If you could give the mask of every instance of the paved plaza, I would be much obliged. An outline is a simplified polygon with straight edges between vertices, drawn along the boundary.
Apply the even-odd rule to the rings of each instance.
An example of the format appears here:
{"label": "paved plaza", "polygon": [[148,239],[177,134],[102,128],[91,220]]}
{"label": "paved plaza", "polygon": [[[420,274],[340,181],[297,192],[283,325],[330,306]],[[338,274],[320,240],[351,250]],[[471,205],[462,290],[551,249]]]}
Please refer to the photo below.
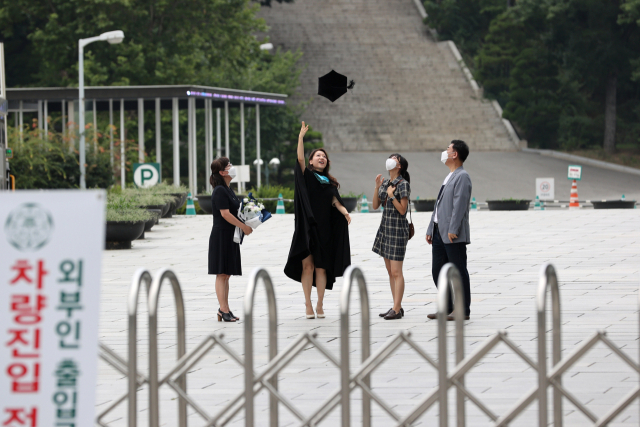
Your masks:
{"label": "paved plaza", "polygon": [[[558,272],[562,310],[562,353],[564,358],[599,329],[636,362],[638,358],[638,289],[640,285],[640,210],[561,210],[552,211],[500,212],[471,212],[471,244],[468,251],[472,290],[471,320],[465,323],[465,349],[468,355],[498,330],[503,330],[532,360],[537,360],[535,297],[540,268],[546,262],[553,262]],[[133,273],[140,266],[153,271],[166,266],[176,271],[185,297],[187,328],[187,350],[192,349],[210,333],[223,333],[225,342],[239,354],[243,353],[243,323],[217,323],[213,276],[207,276],[207,255],[212,216],[180,217],[163,220],[130,250],[104,252],[100,330],[100,340],[124,357],[127,353],[127,295]],[[433,359],[437,357],[437,321],[427,320],[427,314],[436,311],[436,293],[431,276],[431,250],[423,238],[431,213],[413,213],[417,234],[409,243],[404,267],[406,286],[403,304],[406,314],[403,320],[385,321],[376,315],[391,306],[389,286],[383,260],[370,251],[380,219],[380,214],[353,214],[350,229],[352,264],[361,267],[365,274],[371,306],[371,345],[373,353],[399,330],[411,331],[412,337]],[[341,278],[325,298],[326,319],[306,320],[301,285],[285,277],[283,271],[293,231],[294,215],[276,215],[252,234],[242,244],[243,276],[231,278],[230,305],[235,314],[242,318],[243,296],[251,270],[265,266],[274,281],[278,308],[278,349],[283,349],[303,332],[313,331],[322,345],[339,358],[339,293],[342,287]],[[563,385],[599,417],[638,384],[638,373],[627,366],[610,350],[600,343],[563,376]],[[492,351],[466,376],[467,387],[493,411],[500,416],[537,383],[535,372],[502,343]],[[437,372],[405,344],[372,375],[371,385],[398,414],[406,414],[437,385]],[[279,376],[279,389],[303,414],[313,413],[339,386],[339,370],[310,345]],[[243,390],[243,369],[220,349],[215,349],[188,373],[188,392],[212,415]],[[175,312],[169,287],[165,284],[159,310],[160,372],[166,372],[176,359]],[[100,361],[96,408],[102,410],[126,390],[126,377]],[[255,309],[254,328],[255,361],[258,372],[267,361],[267,302],[260,286]],[[350,334],[352,370],[359,365],[360,328],[359,299],[355,291],[352,298]],[[161,392],[161,426],[177,426],[177,398],[165,385]],[[139,370],[146,373],[148,363],[146,307],[140,302]],[[609,425],[638,426],[640,409],[637,400]],[[564,399],[565,426],[589,426],[588,419]],[[467,426],[489,425],[489,419],[471,403],[467,401]],[[256,399],[256,425],[268,425],[266,392]],[[537,421],[536,401],[511,426],[534,426]],[[105,418],[110,426],[126,426],[126,403]],[[139,425],[147,425],[147,387],[138,392]],[[373,402],[373,426],[396,424]],[[437,403],[415,425],[437,426]],[[298,426],[295,417],[280,405],[280,426]],[[359,425],[359,390],[352,393],[352,425]],[[323,421],[322,426],[339,426],[339,406]],[[189,409],[189,426],[205,425],[200,415]],[[449,323],[449,368],[453,365],[453,323]],[[229,424],[235,426],[245,425],[242,411]],[[456,403],[449,403],[452,417]]]}

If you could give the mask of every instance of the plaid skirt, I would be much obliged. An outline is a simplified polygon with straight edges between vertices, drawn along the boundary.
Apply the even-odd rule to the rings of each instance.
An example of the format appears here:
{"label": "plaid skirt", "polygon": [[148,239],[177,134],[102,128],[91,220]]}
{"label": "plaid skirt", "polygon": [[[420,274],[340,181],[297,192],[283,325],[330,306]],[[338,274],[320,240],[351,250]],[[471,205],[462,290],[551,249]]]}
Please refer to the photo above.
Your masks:
{"label": "plaid skirt", "polygon": [[385,208],[383,212],[382,219],[373,246],[372,251],[384,258],[394,261],[403,261],[405,256],[406,248],[409,238],[409,224],[405,216],[400,215],[395,208]]}

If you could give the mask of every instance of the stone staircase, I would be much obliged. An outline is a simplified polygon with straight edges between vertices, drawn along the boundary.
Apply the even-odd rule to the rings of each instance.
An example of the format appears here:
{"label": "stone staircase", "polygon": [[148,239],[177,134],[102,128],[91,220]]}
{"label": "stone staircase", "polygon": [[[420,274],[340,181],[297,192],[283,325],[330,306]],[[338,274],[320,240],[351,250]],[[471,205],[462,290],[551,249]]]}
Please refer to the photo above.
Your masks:
{"label": "stone staircase", "polygon": [[[288,50],[301,49],[304,54],[302,61],[304,67],[299,94],[290,99],[293,103],[310,102],[301,118],[323,133],[325,145],[330,151],[409,151],[444,150],[452,139],[461,139],[467,142],[472,150],[517,150],[491,103],[475,95],[447,44],[434,42],[429,36],[412,0],[296,0],[293,4],[272,3],[272,8],[263,7],[260,13],[270,28],[267,35],[275,46]],[[333,69],[356,81],[356,87],[334,103],[317,95],[317,79]]]}

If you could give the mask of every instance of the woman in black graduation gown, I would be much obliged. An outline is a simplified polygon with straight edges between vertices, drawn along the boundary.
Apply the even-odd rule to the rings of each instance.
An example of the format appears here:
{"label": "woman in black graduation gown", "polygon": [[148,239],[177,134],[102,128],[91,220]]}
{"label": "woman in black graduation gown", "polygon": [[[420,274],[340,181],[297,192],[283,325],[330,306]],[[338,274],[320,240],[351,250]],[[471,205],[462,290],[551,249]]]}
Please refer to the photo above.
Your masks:
{"label": "woman in black graduation gown", "polygon": [[208,274],[217,274],[215,286],[216,293],[220,306],[217,313],[218,321],[233,322],[240,319],[233,315],[228,305],[229,281],[231,275],[242,275],[240,245],[233,241],[235,228],[240,227],[246,235],[252,234],[252,229],[239,220],[237,216],[240,202],[229,185],[236,173],[228,158],[222,157],[211,162],[211,171],[210,182],[213,187],[212,199],[213,217],[213,225],[209,241],[208,268]]}
{"label": "woman in black graduation gown", "polygon": [[[324,318],[323,301],[325,289],[332,289],[336,277],[342,276],[344,271],[350,264],[350,254],[348,225],[351,219],[338,192],[339,184],[335,178],[329,174],[330,163],[326,151],[319,149],[313,150],[308,161],[305,159],[303,138],[309,128],[302,122],[297,149],[298,161],[295,166],[295,229],[288,259],[284,272],[289,278],[301,282],[304,291],[307,319],[320,318]],[[316,286],[318,298],[315,314],[311,300],[312,286]]]}

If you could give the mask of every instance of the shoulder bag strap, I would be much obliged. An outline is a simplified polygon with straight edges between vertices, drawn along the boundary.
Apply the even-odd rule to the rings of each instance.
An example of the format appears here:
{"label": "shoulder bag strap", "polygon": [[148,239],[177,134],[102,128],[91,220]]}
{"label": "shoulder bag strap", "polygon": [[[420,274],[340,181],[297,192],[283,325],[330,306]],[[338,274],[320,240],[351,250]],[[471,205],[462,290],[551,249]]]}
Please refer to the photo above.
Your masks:
{"label": "shoulder bag strap", "polygon": [[[410,223],[412,224],[411,207],[410,197],[409,199],[408,197],[408,205],[407,209],[409,210],[410,218]],[[398,181],[398,184],[405,180],[404,179],[400,179],[402,180]],[[406,218],[406,213],[405,216]]]}

